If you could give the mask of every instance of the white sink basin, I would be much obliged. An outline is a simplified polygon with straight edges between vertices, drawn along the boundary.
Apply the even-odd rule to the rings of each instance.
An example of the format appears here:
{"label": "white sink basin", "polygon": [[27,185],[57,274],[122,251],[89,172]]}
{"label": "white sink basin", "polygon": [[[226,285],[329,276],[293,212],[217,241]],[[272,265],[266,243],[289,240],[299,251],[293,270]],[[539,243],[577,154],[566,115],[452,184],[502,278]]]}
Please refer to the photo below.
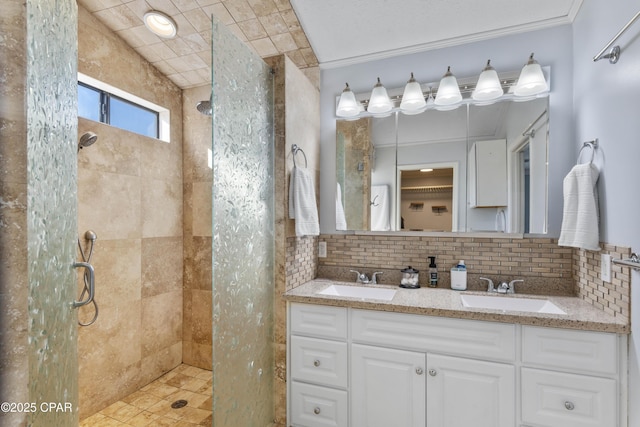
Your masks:
{"label": "white sink basin", "polygon": [[355,286],[337,285],[331,285],[326,288],[317,294],[332,296],[337,296],[366,299],[372,299],[389,301],[392,300],[397,290],[390,289]]}
{"label": "white sink basin", "polygon": [[550,301],[546,299],[514,298],[513,297],[499,296],[468,295],[460,295],[463,306],[473,308],[478,308],[508,311],[533,312],[539,313],[558,314],[567,315],[564,311]]}

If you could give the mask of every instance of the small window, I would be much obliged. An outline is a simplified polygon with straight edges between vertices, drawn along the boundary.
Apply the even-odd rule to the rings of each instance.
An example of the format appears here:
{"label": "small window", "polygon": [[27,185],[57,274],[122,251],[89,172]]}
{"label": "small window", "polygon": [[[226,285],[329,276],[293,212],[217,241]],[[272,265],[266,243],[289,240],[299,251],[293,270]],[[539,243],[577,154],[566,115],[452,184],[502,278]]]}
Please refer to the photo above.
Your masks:
{"label": "small window", "polygon": [[88,119],[108,124],[135,133],[169,142],[169,110],[154,104],[118,89],[79,73],[78,90],[78,116]]}

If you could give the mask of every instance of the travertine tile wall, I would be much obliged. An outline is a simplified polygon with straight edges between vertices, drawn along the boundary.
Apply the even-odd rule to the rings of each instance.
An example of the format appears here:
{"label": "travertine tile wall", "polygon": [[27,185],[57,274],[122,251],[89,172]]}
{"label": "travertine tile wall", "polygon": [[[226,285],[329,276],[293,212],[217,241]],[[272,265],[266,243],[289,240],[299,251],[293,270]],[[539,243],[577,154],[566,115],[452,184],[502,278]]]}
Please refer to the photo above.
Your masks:
{"label": "travertine tile wall", "polygon": [[205,369],[212,370],[212,196],[213,172],[208,160],[212,142],[211,116],[205,116],[196,110],[197,102],[210,99],[211,85],[207,85],[196,88],[183,90],[183,129],[184,145],[183,149],[184,227],[184,267],[183,363]]}
{"label": "travertine tile wall", "polygon": [[[182,282],[183,278],[182,237],[183,194],[182,177],[182,95],[180,90],[84,9],[79,7],[79,71],[171,110],[171,135],[169,143],[138,135],[86,119],[79,119],[79,135],[87,131],[98,133],[98,142],[78,152],[78,224],[80,237],[90,228],[98,235],[92,260],[96,271],[96,297],[100,312],[95,324],[79,329],[79,362],[80,418],[85,417],[132,393],[182,362]],[[87,321],[92,315],[91,307],[80,309],[80,319]]]}
{"label": "travertine tile wall", "polygon": [[[275,376],[274,389],[276,426],[282,427],[286,426],[286,306],[281,297],[292,281],[304,280],[305,277],[313,278],[316,274],[313,267],[306,271],[306,276],[292,273],[289,262],[291,253],[302,264],[314,264],[316,257],[307,253],[316,246],[317,237],[295,237],[295,222],[288,218],[288,189],[290,172],[293,167],[291,145],[295,143],[304,151],[307,161],[307,167],[315,172],[316,192],[317,199],[319,186],[319,131],[320,127],[319,106],[319,91],[287,56],[279,55],[265,60],[274,69],[275,139],[275,269],[275,303],[274,307],[275,359]],[[296,164],[304,167],[304,157],[300,152],[296,157]]]}
{"label": "travertine tile wall", "polygon": [[579,297],[610,314],[630,321],[630,268],[612,263],[611,283],[604,282],[600,279],[601,269],[601,254],[609,254],[614,259],[621,259],[630,258],[631,248],[601,243],[602,252],[587,251],[576,249],[573,255],[573,272],[575,284],[575,292]]}
{"label": "travertine tile wall", "polygon": [[[0,254],[0,299],[2,306],[0,313],[0,382],[3,391],[10,390],[11,394],[3,394],[3,400],[13,399],[23,402],[29,402],[28,307],[29,285],[28,271],[27,228],[27,160],[26,91],[27,58],[26,47],[26,8],[22,2],[11,2],[4,4],[0,18],[0,27],[3,35],[0,39],[0,57],[10,59],[2,61],[0,69],[0,142]],[[0,413],[0,425],[27,426],[27,413]]]}

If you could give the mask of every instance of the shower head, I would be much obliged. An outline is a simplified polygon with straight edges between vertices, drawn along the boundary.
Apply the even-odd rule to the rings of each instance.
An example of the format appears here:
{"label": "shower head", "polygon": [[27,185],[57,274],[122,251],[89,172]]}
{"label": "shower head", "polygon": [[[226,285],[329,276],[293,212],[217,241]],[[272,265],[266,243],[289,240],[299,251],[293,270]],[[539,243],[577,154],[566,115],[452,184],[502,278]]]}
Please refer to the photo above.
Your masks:
{"label": "shower head", "polygon": [[212,106],[210,101],[206,100],[202,101],[200,101],[196,106],[197,110],[202,114],[209,116],[213,115],[212,114]]}
{"label": "shower head", "polygon": [[95,241],[97,238],[97,234],[92,230],[87,230],[84,236],[86,240]]}
{"label": "shower head", "polygon": [[85,132],[80,138],[78,146],[78,151],[83,148],[89,146],[93,144],[97,141],[98,135],[92,132]]}

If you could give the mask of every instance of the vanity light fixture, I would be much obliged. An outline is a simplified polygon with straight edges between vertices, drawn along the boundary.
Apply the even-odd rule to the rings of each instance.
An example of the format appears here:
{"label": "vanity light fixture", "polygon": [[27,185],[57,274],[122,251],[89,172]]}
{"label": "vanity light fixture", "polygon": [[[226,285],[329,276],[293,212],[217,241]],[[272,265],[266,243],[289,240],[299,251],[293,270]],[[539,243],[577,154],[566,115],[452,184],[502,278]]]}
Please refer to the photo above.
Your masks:
{"label": "vanity light fixture", "polygon": [[367,111],[373,114],[382,114],[390,112],[393,108],[393,104],[390,99],[385,88],[381,83],[379,76],[377,82],[372,90],[368,106]]}
{"label": "vanity light fixture", "polygon": [[173,19],[164,13],[159,11],[150,11],[144,14],[143,19],[145,26],[152,32],[160,37],[170,39],[174,38],[177,34],[177,25]]}
{"label": "vanity light fixture", "polygon": [[446,73],[442,78],[439,85],[435,100],[435,106],[451,106],[462,101],[462,96],[455,76],[452,74],[449,66]]}
{"label": "vanity light fixture", "polygon": [[427,104],[420,84],[415,80],[413,72],[411,72],[411,76],[405,87],[400,106],[401,111],[406,114],[416,114],[424,111]]}
{"label": "vanity light fixture", "polygon": [[472,99],[478,101],[491,101],[500,98],[504,93],[503,89],[496,71],[491,65],[489,59],[486,66],[481,73],[475,88],[472,93]]}
{"label": "vanity light fixture", "polygon": [[519,96],[534,96],[544,92],[547,90],[547,83],[546,81],[540,65],[534,58],[534,53],[531,53],[528,61],[523,68],[520,74],[517,85],[514,90],[514,95]]}
{"label": "vanity light fixture", "polygon": [[342,93],[339,100],[336,112],[336,115],[340,117],[353,117],[358,115],[361,111],[360,105],[357,101],[354,94],[349,87],[347,82],[345,88]]}

